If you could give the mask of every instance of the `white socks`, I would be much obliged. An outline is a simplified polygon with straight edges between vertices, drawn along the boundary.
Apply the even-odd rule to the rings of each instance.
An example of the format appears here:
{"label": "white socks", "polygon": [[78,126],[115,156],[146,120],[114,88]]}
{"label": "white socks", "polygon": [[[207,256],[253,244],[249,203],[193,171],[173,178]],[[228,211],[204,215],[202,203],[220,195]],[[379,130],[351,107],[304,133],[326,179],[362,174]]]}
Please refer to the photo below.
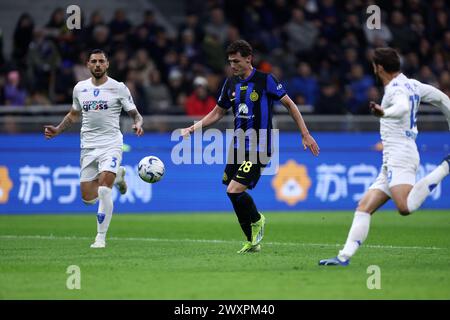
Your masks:
{"label": "white socks", "polygon": [[355,253],[359,247],[366,239],[369,231],[371,216],[369,213],[358,211],[356,211],[354,217],[352,225],[348,235],[348,237],[344,247],[341,251],[339,251],[338,257],[341,261],[345,261],[351,258]]}
{"label": "white socks", "polygon": [[420,207],[427,197],[442,180],[446,176],[449,174],[449,164],[445,161],[434,170],[414,185],[408,196],[407,201],[407,206],[410,213],[416,210]]}
{"label": "white socks", "polygon": [[[96,239],[96,240],[105,240],[106,235],[112,216],[113,207],[112,194],[112,189],[101,185],[98,189],[99,204],[97,218],[97,228],[98,234]],[[98,238],[103,238],[101,239],[97,239]]]}

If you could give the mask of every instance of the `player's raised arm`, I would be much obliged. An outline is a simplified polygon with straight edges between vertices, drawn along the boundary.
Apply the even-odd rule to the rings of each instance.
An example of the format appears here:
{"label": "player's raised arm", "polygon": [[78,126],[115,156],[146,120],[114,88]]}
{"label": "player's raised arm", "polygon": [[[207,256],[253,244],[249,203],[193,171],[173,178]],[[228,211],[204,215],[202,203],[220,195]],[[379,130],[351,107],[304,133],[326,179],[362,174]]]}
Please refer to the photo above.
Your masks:
{"label": "player's raised arm", "polygon": [[189,136],[192,133],[197,129],[209,126],[215,123],[221,119],[227,113],[227,109],[225,109],[217,105],[216,105],[214,109],[209,112],[206,116],[196,123],[190,127],[181,129],[181,135],[185,137]]}
{"label": "player's raised arm", "polygon": [[133,119],[134,123],[132,127],[135,132],[137,136],[141,136],[144,134],[143,125],[143,118],[140,114],[137,109],[133,109],[127,112],[129,116]]}
{"label": "player's raised arm", "polygon": [[392,119],[401,118],[406,114],[409,113],[409,103],[408,96],[400,90],[397,91],[390,94],[389,99],[391,102],[389,108],[384,109],[379,105],[372,101],[370,102],[369,106],[371,113],[378,117],[389,118],[394,118]]}
{"label": "player's raised arm", "polygon": [[450,98],[444,93],[438,89],[430,85],[420,83],[419,88],[421,96],[421,101],[432,105],[440,109],[445,116],[448,122],[449,128],[450,131]]}
{"label": "player's raised arm", "polygon": [[287,108],[291,116],[296,123],[301,133],[302,138],[302,142],[304,149],[309,148],[314,155],[316,156],[319,154],[320,150],[319,146],[309,132],[302,116],[300,112],[295,104],[288,95],[284,95],[284,97],[280,100],[283,105]]}
{"label": "player's raised arm", "polygon": [[63,132],[72,126],[72,124],[78,121],[81,112],[74,109],[71,109],[70,111],[64,118],[58,126],[49,125],[45,125],[44,128],[44,134],[47,139],[53,138],[54,137]]}

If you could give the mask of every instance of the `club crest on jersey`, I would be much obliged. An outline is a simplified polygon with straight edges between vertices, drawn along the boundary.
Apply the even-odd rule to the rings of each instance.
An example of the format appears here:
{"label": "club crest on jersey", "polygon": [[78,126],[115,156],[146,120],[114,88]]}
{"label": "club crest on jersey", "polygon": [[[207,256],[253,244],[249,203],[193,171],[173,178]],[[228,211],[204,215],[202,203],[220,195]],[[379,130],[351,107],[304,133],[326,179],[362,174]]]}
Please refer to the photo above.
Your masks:
{"label": "club crest on jersey", "polygon": [[96,98],[99,94],[100,90],[98,89],[94,89],[93,93]]}
{"label": "club crest on jersey", "polygon": [[250,95],[250,100],[254,102],[258,100],[259,96],[257,92],[253,90],[251,94]]}

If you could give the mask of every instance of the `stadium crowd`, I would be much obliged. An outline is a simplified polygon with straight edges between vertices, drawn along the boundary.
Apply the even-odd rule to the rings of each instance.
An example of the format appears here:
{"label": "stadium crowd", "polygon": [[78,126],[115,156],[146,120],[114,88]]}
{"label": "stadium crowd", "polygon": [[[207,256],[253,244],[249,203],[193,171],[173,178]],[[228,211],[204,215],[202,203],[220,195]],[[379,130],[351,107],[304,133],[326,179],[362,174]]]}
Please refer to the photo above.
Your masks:
{"label": "stadium crowd", "polygon": [[370,62],[371,53],[374,48],[389,45],[401,52],[404,74],[435,86],[450,96],[450,4],[444,0],[400,0],[376,1],[381,10],[381,30],[367,30],[367,7],[375,1],[361,0],[338,1],[330,0],[251,0],[243,2],[236,0],[189,0],[186,4],[187,12],[174,37],[157,23],[154,11],[145,11],[140,22],[132,23],[124,10],[117,10],[110,21],[106,21],[101,10],[94,12],[83,24],[81,30],[67,30],[64,8],[56,8],[44,26],[35,25],[32,13],[23,13],[18,19],[13,38],[13,50],[11,56],[5,57],[0,49],[0,104],[13,106],[70,104],[74,84],[91,76],[85,65],[88,50],[95,48],[103,49],[109,54],[110,64],[109,75],[117,80],[125,82],[142,114],[173,114],[204,115],[213,108],[223,80],[229,73],[225,49],[230,42],[242,38],[250,42],[255,49],[254,66],[266,72],[271,72],[280,79],[295,102],[300,105],[311,105],[316,114],[368,114],[368,100],[380,101],[383,89],[376,85]]}

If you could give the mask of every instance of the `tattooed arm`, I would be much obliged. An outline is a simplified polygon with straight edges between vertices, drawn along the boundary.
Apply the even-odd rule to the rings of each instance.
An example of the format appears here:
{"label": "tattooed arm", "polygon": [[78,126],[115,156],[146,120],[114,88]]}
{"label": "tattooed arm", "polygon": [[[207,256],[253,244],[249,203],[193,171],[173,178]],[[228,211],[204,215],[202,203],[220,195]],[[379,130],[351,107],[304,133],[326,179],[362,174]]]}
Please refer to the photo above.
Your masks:
{"label": "tattooed arm", "polygon": [[128,110],[128,115],[133,119],[134,123],[132,127],[134,131],[135,131],[137,136],[140,136],[144,134],[144,131],[142,127],[143,123],[143,118],[140,114],[137,109],[133,109],[129,111]]}
{"label": "tattooed arm", "polygon": [[44,128],[44,133],[46,138],[49,139],[54,137],[65,131],[69,128],[70,128],[73,123],[77,122],[78,119],[80,115],[80,111],[77,111],[73,109],[71,109],[71,110],[64,118],[58,126],[49,125],[45,125]]}

